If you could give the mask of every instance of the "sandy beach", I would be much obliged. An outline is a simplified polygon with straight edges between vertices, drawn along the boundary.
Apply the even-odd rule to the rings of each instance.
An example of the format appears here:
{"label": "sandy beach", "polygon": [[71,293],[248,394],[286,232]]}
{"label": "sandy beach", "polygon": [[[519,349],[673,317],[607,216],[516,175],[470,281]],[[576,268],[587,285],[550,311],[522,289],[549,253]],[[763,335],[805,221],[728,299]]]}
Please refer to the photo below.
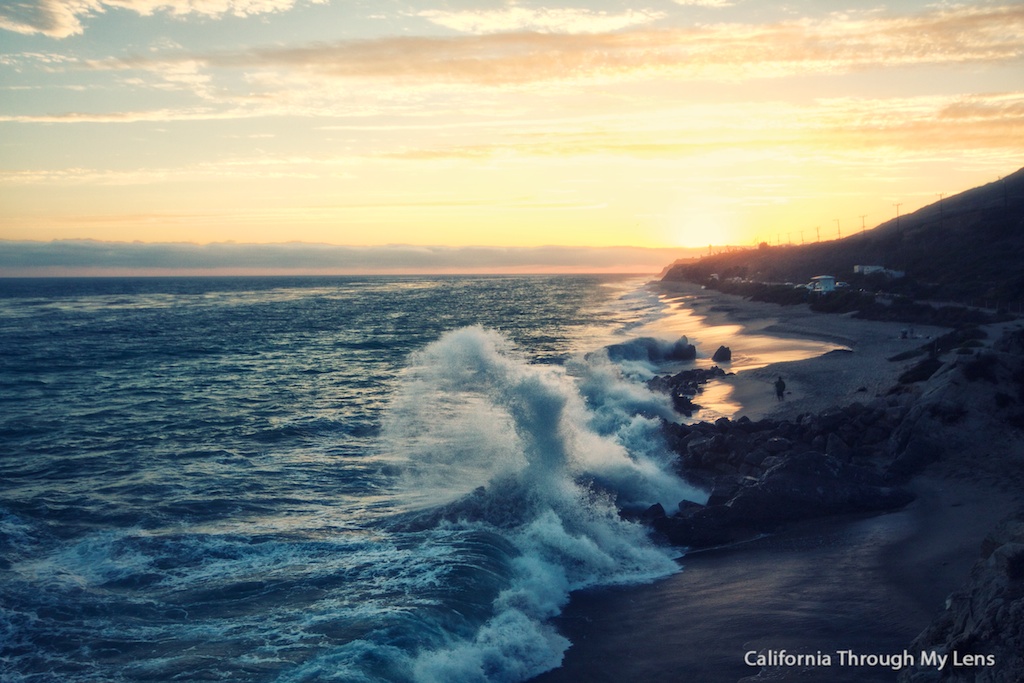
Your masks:
{"label": "sandy beach", "polygon": [[[685,314],[674,316],[667,331],[694,337],[700,351],[709,358],[720,344],[731,347],[734,361],[719,366],[735,374],[709,385],[695,401],[709,409],[696,419],[745,415],[755,420],[764,417],[783,419],[859,401],[865,403],[887,392],[912,362],[891,362],[887,359],[919,346],[949,330],[941,328],[857,319],[851,316],[815,313],[806,306],[786,306],[752,301],[682,282],[656,284],[665,302],[675,310],[686,310]],[[784,401],[776,401],[773,384],[782,375],[787,387]]]}
{"label": "sandy beach", "polygon": [[[918,496],[908,507],[893,513],[829,519],[793,525],[782,532],[730,547],[689,553],[679,560],[683,571],[656,584],[577,593],[555,626],[573,642],[562,667],[536,678],[537,683],[664,680],[733,683],[737,681],[894,681],[898,673],[891,668],[852,666],[840,659],[839,651],[881,655],[901,653],[943,608],[947,596],[965,582],[985,534],[1018,506],[1017,496],[979,479],[951,477],[936,467],[915,478],[908,487]],[[704,421],[719,416],[781,419],[884,396],[909,364],[886,360],[946,331],[941,328],[918,328],[815,313],[806,308],[759,303],[681,283],[663,286],[664,301],[678,310],[670,331],[691,336],[705,360],[720,343],[733,349],[733,362],[722,367],[736,374],[708,385],[694,401],[709,407],[694,417]],[[807,666],[757,667],[746,663],[747,653],[769,650],[829,656],[830,662]],[[780,374],[788,384],[785,400],[776,401],[772,384]]]}

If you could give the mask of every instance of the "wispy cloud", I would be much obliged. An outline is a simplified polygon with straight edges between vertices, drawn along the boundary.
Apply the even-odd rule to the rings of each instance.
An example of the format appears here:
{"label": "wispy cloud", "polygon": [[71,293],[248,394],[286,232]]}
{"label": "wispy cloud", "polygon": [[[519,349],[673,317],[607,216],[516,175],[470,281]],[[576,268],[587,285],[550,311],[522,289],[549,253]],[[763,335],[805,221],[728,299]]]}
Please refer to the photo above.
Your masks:
{"label": "wispy cloud", "polygon": [[419,11],[416,15],[439,25],[464,33],[483,34],[524,31],[532,31],[544,33],[586,34],[611,32],[656,21],[665,17],[666,13],[653,10],[628,10],[616,13],[576,8],[531,8],[515,5],[503,9],[454,11],[432,10]]}
{"label": "wispy cloud", "polygon": [[306,272],[335,273],[514,272],[656,272],[680,255],[680,250],[631,247],[580,247],[558,246],[528,247],[459,247],[396,245],[357,247],[307,243],[259,244],[216,243],[203,245],[190,243],[129,243],[86,240],[56,240],[50,242],[0,241],[0,274],[29,275],[36,273],[153,271],[172,272]]}
{"label": "wispy cloud", "polygon": [[[113,9],[127,9],[144,16],[162,12],[178,16],[194,14],[210,17],[226,15],[243,16],[285,11],[292,8],[297,0],[19,0],[0,4],[0,28],[24,34],[41,34],[54,38],[63,38],[84,33],[83,18]],[[305,0],[313,3],[324,2],[328,0]]]}
{"label": "wispy cloud", "polygon": [[[0,120],[55,123],[194,120],[293,115],[337,117],[424,111],[425,103],[451,106],[453,112],[488,106],[487,96],[532,90],[562,96],[575,91],[582,93],[620,83],[744,81],[873,70],[882,72],[916,65],[1013,64],[1024,58],[1024,5],[956,6],[913,15],[895,15],[871,11],[764,24],[723,23],[668,30],[644,25],[659,15],[645,10],[606,15],[588,10],[527,10],[514,6],[491,12],[427,12],[428,17],[478,33],[444,37],[404,36],[216,52],[195,52],[173,45],[134,55],[88,60],[44,53],[5,54],[6,63],[47,72],[118,73],[127,89],[188,90],[198,102],[151,110],[127,107],[117,112],[75,111],[10,114]],[[235,0],[196,1],[175,6],[178,11],[253,11],[284,6],[294,0],[243,3]],[[138,11],[158,11],[170,4],[157,0],[132,3]],[[99,0],[81,0],[81,4],[25,5],[43,8],[95,7]],[[620,30],[589,31],[604,23],[610,28],[632,24]],[[473,106],[456,98],[472,95]],[[509,100],[503,99],[495,106],[509,108]]]}
{"label": "wispy cloud", "polygon": [[302,178],[325,178],[342,179],[350,177],[351,159],[330,157],[307,157],[292,155],[278,156],[249,156],[242,158],[231,158],[175,167],[148,167],[135,169],[115,170],[84,167],[72,167],[30,170],[0,170],[0,186],[49,185],[83,185],[128,186],[180,181],[265,179]]}
{"label": "wispy cloud", "polygon": [[[139,185],[195,179],[348,178],[365,171],[367,165],[410,162],[448,162],[596,157],[675,160],[702,158],[725,149],[789,156],[798,149],[839,154],[867,152],[876,157],[880,149],[925,150],[1003,150],[1008,154],[1020,154],[1024,147],[1024,91],[1008,93],[891,98],[837,97],[790,103],[781,101],[713,104],[680,104],[659,109],[589,117],[539,119],[513,123],[503,117],[462,126],[404,119],[402,125],[357,126],[325,126],[352,140],[344,150],[284,154],[272,149],[175,166],[115,170],[89,167],[0,170],[0,186],[55,185]],[[118,122],[164,120],[165,112],[152,112],[147,116],[138,113],[52,118],[48,121]],[[196,110],[178,120],[235,118],[242,113]],[[402,133],[392,141],[359,145],[363,132]]]}
{"label": "wispy cloud", "polygon": [[[481,34],[444,37],[391,37],[310,45],[291,48],[267,48],[205,54],[172,53],[89,61],[82,66],[103,70],[139,70],[182,73],[184,63],[189,76],[194,78],[194,67],[249,70],[275,69],[325,78],[423,85],[461,84],[498,87],[543,82],[566,82],[631,78],[722,79],[738,81],[820,73],[842,73],[861,69],[1019,60],[1024,54],[1024,5],[946,8],[915,16],[880,16],[875,12],[782,22],[767,25],[727,23],[672,29],[633,28],[623,31],[585,32],[546,32],[534,29],[490,33],[502,26],[539,20],[536,12],[519,17],[507,9],[487,27],[475,29]],[[465,19],[467,28],[484,15],[474,14]]]}
{"label": "wispy cloud", "polygon": [[733,6],[736,3],[731,0],[672,0],[677,4],[684,6],[690,6],[716,8],[720,8]]}

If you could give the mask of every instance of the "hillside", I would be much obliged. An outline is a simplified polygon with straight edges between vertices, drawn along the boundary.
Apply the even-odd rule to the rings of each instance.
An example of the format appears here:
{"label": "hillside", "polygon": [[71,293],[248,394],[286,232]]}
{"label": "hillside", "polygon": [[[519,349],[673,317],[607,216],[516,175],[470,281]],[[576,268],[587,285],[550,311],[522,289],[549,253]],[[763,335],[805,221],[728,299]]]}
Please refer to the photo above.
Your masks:
{"label": "hillside", "polygon": [[[831,274],[859,286],[890,289],[919,298],[938,300],[982,300],[1020,303],[1024,298],[1024,168],[1001,180],[964,192],[873,228],[839,240],[798,246],[768,246],[708,256],[696,261],[678,261],[668,268],[663,279],[703,282],[714,272],[721,278],[740,277],[765,282],[806,282],[815,275]],[[878,265],[907,273],[905,278],[888,282],[854,277],[853,265]]]}

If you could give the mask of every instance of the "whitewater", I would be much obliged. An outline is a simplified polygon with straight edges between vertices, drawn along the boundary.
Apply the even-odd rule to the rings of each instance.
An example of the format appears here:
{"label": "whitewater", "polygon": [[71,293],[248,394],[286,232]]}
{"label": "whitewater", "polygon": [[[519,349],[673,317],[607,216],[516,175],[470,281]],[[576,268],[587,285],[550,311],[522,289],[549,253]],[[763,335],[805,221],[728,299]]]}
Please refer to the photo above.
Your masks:
{"label": "whitewater", "polygon": [[660,430],[662,420],[678,420],[667,397],[647,391],[643,380],[676,367],[668,360],[678,338],[653,339],[647,332],[670,313],[660,297],[635,276],[526,277],[176,278],[0,280],[0,678],[10,682],[186,680],[279,681],[523,681],[558,666],[570,643],[551,624],[576,589],[653,581],[678,571],[678,550],[661,546],[623,513],[660,503],[671,512],[682,500],[704,501],[707,495],[674,476]]}

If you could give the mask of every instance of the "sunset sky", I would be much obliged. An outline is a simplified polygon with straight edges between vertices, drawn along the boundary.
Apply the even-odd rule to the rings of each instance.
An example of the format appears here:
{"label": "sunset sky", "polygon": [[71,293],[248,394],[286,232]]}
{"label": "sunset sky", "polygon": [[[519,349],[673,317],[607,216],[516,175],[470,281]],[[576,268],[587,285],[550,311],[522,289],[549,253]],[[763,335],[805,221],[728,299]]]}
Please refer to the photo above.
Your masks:
{"label": "sunset sky", "polygon": [[79,240],[157,243],[281,243],[295,241],[364,247],[387,245],[532,248],[544,245],[657,248],[803,239],[868,228],[912,210],[1024,167],[1024,2],[678,0],[522,2],[495,0],[3,0],[0,12],[0,241]]}

